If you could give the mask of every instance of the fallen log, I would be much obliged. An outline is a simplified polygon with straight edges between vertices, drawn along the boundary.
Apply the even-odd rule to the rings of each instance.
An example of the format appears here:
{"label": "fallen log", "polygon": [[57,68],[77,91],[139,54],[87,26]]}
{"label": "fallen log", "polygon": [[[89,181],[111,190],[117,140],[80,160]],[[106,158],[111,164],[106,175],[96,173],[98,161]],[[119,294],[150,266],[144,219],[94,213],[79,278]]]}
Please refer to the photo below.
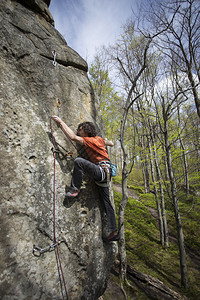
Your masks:
{"label": "fallen log", "polygon": [[[137,270],[131,266],[127,265],[127,279],[133,283],[147,295],[150,299],[161,300],[173,300],[171,299],[180,300],[186,300],[189,299],[185,296],[181,295],[165,285],[164,284],[164,283],[157,279],[152,276],[143,273]],[[112,273],[116,275],[119,275],[119,262],[116,262],[114,266],[113,265]]]}

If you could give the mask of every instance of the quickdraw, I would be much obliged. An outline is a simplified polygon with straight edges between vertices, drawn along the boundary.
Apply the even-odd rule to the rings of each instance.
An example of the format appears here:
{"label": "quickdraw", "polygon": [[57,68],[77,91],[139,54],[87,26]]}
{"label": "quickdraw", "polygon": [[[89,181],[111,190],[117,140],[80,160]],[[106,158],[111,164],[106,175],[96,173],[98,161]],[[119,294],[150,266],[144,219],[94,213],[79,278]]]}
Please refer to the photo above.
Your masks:
{"label": "quickdraw", "polygon": [[56,51],[54,50],[52,51],[53,57],[53,65],[56,66]]}
{"label": "quickdraw", "polygon": [[57,105],[58,111],[58,115],[60,118],[60,114],[61,108],[60,110],[61,103],[60,99],[57,99]]}
{"label": "quickdraw", "polygon": [[52,149],[50,150],[54,153],[53,154],[55,153],[59,155],[60,154],[61,154],[61,158],[60,156],[58,157],[62,160],[67,159],[69,158],[69,159],[73,158],[73,152],[72,151],[68,152],[64,152],[64,153],[59,149],[50,148]]}
{"label": "quickdraw", "polygon": [[62,241],[54,243],[49,246],[45,248],[42,248],[38,246],[34,245],[33,246],[33,255],[37,257],[40,257],[43,253],[48,252],[54,251],[57,246],[61,244],[60,243],[64,242],[65,241]]}
{"label": "quickdraw", "polygon": [[[54,155],[54,153],[61,154],[60,160],[61,158],[61,160],[65,159],[72,158],[73,153],[74,152],[65,150],[65,148],[57,142],[55,143],[56,147],[55,149],[55,145],[52,149],[51,147],[51,151],[53,152]],[[59,98],[56,99],[57,101],[58,116],[60,117],[61,109],[61,102]],[[64,154],[59,148],[60,147],[60,149],[61,147],[63,151],[64,149]],[[59,147],[58,147],[56,146],[60,146]]]}

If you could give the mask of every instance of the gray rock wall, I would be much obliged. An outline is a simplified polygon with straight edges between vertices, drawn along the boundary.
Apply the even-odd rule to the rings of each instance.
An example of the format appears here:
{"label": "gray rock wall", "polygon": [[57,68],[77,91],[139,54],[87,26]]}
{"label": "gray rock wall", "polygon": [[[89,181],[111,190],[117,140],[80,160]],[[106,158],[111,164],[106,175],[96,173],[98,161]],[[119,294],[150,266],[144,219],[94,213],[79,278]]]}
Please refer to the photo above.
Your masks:
{"label": "gray rock wall", "polygon": [[[0,0],[0,107],[1,121],[0,126],[1,148],[1,184],[0,207],[1,220],[0,243],[0,299],[24,299],[62,299],[60,284],[57,268],[55,252],[48,252],[36,258],[32,252],[34,244],[43,248],[52,244],[54,239],[53,200],[53,162],[52,143],[50,131],[50,116],[57,114],[56,98],[61,99],[61,117],[73,130],[77,129],[77,124],[86,120],[95,121],[101,128],[96,106],[96,101],[87,76],[87,64],[75,51],[68,47],[65,40],[53,26],[54,22],[48,8],[49,1],[36,0],[28,1],[20,1]],[[85,186],[79,199],[70,202],[64,201],[65,188],[70,184],[73,159],[63,159],[61,154],[57,157],[56,166],[56,183],[55,228],[57,241],[64,241],[59,246],[60,258],[69,299],[74,300],[85,299],[89,300],[96,299],[104,292],[111,265],[116,251],[115,245],[105,245],[102,241],[102,231],[105,226],[104,210],[98,196],[94,183],[86,179]],[[55,138],[66,150],[75,152],[72,157],[76,157],[76,151],[58,128],[53,123],[53,131]],[[52,50],[56,51],[56,66],[53,65]]]}

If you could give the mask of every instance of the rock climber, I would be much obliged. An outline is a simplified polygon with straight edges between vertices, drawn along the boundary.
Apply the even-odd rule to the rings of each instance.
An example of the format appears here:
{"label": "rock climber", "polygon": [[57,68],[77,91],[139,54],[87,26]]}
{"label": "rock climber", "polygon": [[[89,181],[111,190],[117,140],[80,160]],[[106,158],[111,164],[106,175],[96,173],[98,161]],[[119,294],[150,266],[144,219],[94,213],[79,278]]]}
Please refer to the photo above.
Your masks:
{"label": "rock climber", "polygon": [[109,182],[111,175],[110,160],[105,146],[114,146],[113,142],[106,140],[99,136],[97,136],[95,125],[91,122],[84,122],[78,125],[77,133],[76,134],[57,116],[53,116],[52,118],[61,129],[66,136],[71,140],[83,146],[88,157],[87,159],[81,157],[77,157],[74,161],[74,167],[72,176],[71,185],[70,191],[66,193],[66,198],[74,198],[78,197],[80,192],[83,176],[83,174],[86,174],[92,178],[93,178],[98,187],[100,198],[103,201],[107,215],[109,231],[110,232],[108,236],[102,238],[106,242],[116,241],[120,238],[117,228],[115,213],[112,205],[110,200],[109,187]]}

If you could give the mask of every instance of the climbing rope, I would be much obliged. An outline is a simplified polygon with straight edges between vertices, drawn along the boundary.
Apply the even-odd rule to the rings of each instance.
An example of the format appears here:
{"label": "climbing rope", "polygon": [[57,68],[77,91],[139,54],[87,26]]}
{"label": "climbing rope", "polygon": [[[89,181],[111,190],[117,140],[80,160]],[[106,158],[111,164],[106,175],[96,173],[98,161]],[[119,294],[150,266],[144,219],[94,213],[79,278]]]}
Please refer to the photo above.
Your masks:
{"label": "climbing rope", "polygon": [[55,151],[53,153],[54,157],[53,170],[54,168],[53,185],[53,226],[54,244],[56,245],[55,252],[57,264],[58,271],[61,288],[61,290],[63,298],[64,299],[62,283],[63,280],[64,290],[65,288],[66,299],[68,299],[68,295],[67,291],[66,284],[63,271],[60,257],[59,252],[58,243],[56,237],[56,196],[56,144],[55,139],[53,134],[52,123],[52,118],[50,118],[50,125],[52,140],[54,148]]}
{"label": "climbing rope", "polygon": [[[62,297],[64,300],[63,285],[64,285],[65,294],[66,296],[66,300],[68,300],[68,295],[63,271],[59,252],[59,244],[66,241],[62,241],[58,242],[56,236],[56,216],[55,218],[56,212],[56,161],[56,155],[58,152],[56,145],[55,139],[53,135],[52,122],[52,118],[50,118],[50,126],[53,145],[53,157],[54,155],[53,167],[54,171],[52,172],[54,173],[53,178],[53,237],[54,243],[47,247],[43,248],[33,245],[33,255],[37,257],[40,257],[43,253],[48,252],[55,251],[56,260],[59,278],[59,280],[61,288]],[[58,115],[60,118],[60,110],[61,102],[58,98],[57,101]],[[53,56],[53,65],[56,66],[56,52],[55,50],[52,52]],[[71,156],[71,152],[68,153],[66,153],[66,155],[70,154]]]}

